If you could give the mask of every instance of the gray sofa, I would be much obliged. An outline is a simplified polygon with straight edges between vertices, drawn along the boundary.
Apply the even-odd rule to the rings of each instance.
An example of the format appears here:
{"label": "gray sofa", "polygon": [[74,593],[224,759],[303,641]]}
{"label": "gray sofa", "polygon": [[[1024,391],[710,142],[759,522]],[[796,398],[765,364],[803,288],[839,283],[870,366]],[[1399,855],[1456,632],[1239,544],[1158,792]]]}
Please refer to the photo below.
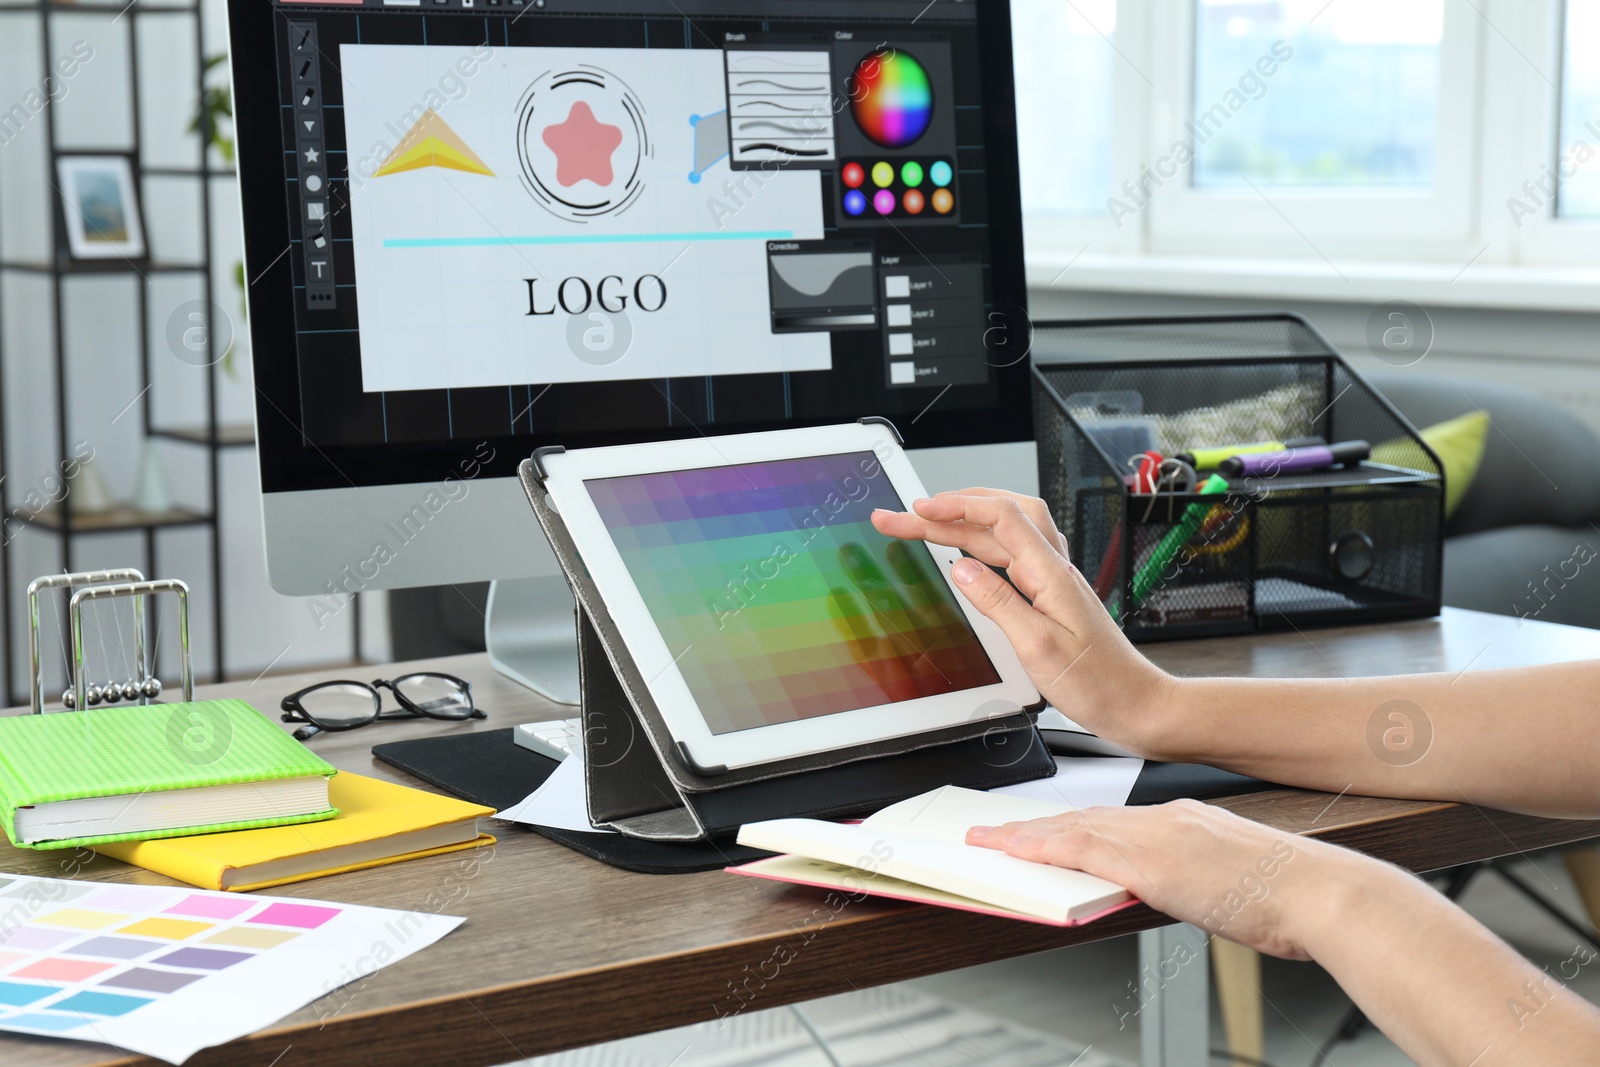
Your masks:
{"label": "gray sofa", "polygon": [[1566,409],[1528,390],[1430,374],[1420,369],[1371,375],[1370,379],[1419,430],[1480,408],[1488,412],[1492,421],[1482,466],[1448,527],[1442,599],[1449,606],[1600,629],[1600,462],[1600,437]]}

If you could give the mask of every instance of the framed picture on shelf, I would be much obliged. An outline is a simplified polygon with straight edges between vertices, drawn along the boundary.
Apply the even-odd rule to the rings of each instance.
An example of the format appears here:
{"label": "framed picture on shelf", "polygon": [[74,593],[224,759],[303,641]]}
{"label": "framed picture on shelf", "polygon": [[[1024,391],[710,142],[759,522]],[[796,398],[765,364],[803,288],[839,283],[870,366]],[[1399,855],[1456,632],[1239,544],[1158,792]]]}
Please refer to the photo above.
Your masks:
{"label": "framed picture on shelf", "polygon": [[147,249],[131,155],[98,153],[61,155],[57,157],[57,173],[62,213],[70,254],[74,260],[96,261],[117,259],[140,260],[147,258]]}

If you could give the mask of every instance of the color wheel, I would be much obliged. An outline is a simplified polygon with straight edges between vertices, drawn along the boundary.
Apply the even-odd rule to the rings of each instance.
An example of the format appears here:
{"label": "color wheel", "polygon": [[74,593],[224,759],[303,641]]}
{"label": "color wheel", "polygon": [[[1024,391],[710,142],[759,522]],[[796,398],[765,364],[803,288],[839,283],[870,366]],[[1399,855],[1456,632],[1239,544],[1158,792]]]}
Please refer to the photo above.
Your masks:
{"label": "color wheel", "polygon": [[886,148],[904,148],[916,142],[928,129],[933,115],[933,95],[929,76],[922,64],[906,53],[893,49],[880,49],[863,58],[855,68],[852,113],[863,134],[876,144]]}

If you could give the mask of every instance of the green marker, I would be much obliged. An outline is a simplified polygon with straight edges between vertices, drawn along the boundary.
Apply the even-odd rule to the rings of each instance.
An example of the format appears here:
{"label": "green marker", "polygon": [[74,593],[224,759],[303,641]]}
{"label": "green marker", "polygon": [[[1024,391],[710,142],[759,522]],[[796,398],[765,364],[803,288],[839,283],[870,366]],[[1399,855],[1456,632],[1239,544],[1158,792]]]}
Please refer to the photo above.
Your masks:
{"label": "green marker", "polygon": [[[1134,577],[1131,607],[1135,609],[1144,601],[1160,580],[1162,574],[1183,547],[1199,530],[1216,505],[1197,501],[1186,508],[1178,524],[1161,539],[1148,561],[1142,566]],[[1231,487],[1220,475],[1213,475],[1197,490],[1200,495],[1217,495],[1225,492]]]}

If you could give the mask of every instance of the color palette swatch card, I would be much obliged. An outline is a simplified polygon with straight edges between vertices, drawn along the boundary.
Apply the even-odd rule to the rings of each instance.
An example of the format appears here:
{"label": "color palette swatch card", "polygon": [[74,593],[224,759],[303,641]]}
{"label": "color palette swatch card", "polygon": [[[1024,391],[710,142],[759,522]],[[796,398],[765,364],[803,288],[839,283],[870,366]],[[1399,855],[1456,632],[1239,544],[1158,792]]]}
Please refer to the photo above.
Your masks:
{"label": "color palette swatch card", "polygon": [[461,924],[464,918],[288,898],[0,875],[0,1030],[95,1042],[181,1064],[196,1052],[260,1030],[335,989],[431,945]]}

